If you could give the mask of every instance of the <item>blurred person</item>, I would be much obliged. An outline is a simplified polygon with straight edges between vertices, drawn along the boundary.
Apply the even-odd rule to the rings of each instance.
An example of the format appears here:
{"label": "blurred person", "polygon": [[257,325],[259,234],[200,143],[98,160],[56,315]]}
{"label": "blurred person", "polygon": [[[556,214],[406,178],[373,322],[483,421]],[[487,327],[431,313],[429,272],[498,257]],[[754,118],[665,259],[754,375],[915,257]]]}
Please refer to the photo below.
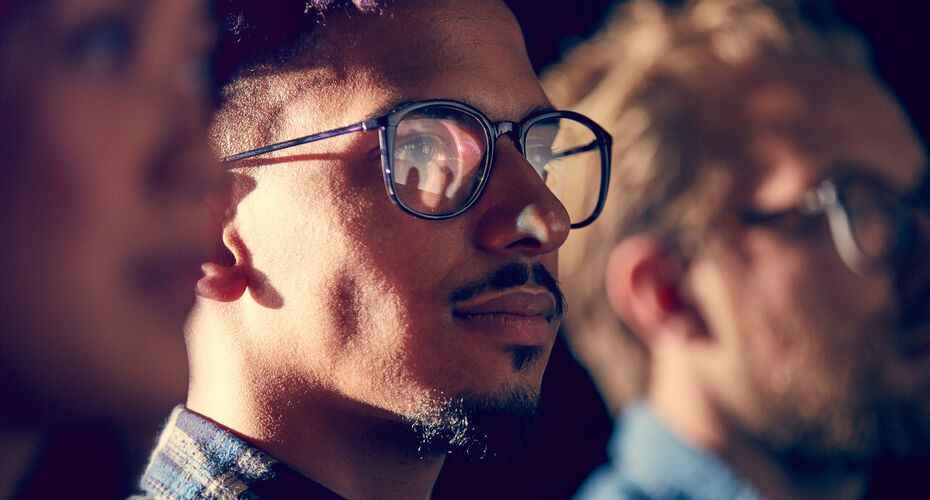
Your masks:
{"label": "blurred person", "polygon": [[621,410],[608,450],[612,462],[593,474],[578,493],[578,498],[861,498],[876,462],[926,458],[930,439],[930,280],[927,155],[902,108],[869,68],[865,46],[853,32],[836,21],[829,6],[811,2],[732,0],[696,0],[668,5],[646,0],[632,0],[591,44],[579,48],[544,78],[554,103],[572,108],[606,124],[616,141],[611,196],[599,221],[562,250],[565,293],[574,300],[566,321],[570,346],[589,368],[612,409]]}
{"label": "blurred person", "polygon": [[[556,253],[571,229],[593,221],[604,198],[610,137],[584,116],[552,110],[529,63],[518,24],[504,4],[495,0],[424,2],[264,2],[239,0],[223,3],[227,28],[216,60],[231,76],[212,130],[217,149],[235,178],[229,204],[215,207],[224,216],[222,253],[205,265],[206,275],[198,284],[198,301],[187,328],[191,381],[187,403],[173,411],[140,485],[148,497],[428,498],[447,453],[498,457],[519,444],[534,423],[540,383],[562,314],[562,295],[556,281]],[[563,186],[585,184],[576,197],[565,198]]]}
{"label": "blurred person", "polygon": [[104,497],[125,495],[130,489],[127,468],[134,460],[125,447],[147,448],[159,420],[183,392],[186,384],[183,321],[193,303],[193,289],[206,246],[203,198],[213,164],[206,136],[209,108],[206,56],[215,36],[206,3],[194,0],[163,0],[156,2],[50,0],[28,1],[0,1],[0,157],[4,163],[0,176],[0,260],[4,269],[0,287],[0,405],[3,423],[0,438],[0,496],[46,497],[83,490]]}

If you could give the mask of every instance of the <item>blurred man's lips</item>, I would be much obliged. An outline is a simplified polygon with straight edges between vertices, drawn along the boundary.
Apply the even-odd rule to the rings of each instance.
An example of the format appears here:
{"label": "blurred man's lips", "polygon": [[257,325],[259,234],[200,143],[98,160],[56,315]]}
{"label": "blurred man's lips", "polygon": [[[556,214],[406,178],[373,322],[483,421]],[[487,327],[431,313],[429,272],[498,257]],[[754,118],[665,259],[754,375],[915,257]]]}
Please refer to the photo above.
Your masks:
{"label": "blurred man's lips", "polygon": [[556,305],[555,298],[547,290],[529,291],[525,289],[483,294],[458,304],[453,308],[453,316],[466,324],[469,328],[498,339],[508,344],[529,346],[548,344],[551,340],[553,330],[552,323]]}

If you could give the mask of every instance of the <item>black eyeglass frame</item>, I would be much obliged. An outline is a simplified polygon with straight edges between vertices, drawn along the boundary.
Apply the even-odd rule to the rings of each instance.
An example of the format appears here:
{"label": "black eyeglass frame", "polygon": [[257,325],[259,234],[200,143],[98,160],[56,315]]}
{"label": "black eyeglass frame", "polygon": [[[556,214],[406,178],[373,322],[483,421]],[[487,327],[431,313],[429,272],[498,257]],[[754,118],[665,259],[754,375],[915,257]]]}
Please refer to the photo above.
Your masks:
{"label": "black eyeglass frame", "polygon": [[[597,202],[592,213],[582,221],[569,225],[572,229],[584,227],[594,221],[603,210],[608,189],[612,143],[611,135],[592,120],[581,114],[570,111],[545,111],[533,114],[519,122],[505,121],[493,122],[480,111],[464,103],[452,100],[422,100],[401,105],[385,115],[351,125],[257,148],[223,158],[224,162],[229,163],[329,138],[360,131],[379,130],[382,171],[388,196],[395,205],[408,214],[430,220],[439,220],[452,218],[465,212],[477,202],[486,187],[494,161],[494,148],[497,139],[506,134],[512,137],[521,155],[526,156],[525,143],[527,131],[534,125],[544,120],[566,118],[580,123],[592,131],[596,138],[593,142],[581,147],[559,153],[555,158],[597,149],[601,152],[601,176]],[[487,148],[472,192],[461,207],[452,212],[441,214],[429,214],[412,209],[400,200],[394,189],[393,166],[394,143],[398,124],[409,113],[431,106],[441,106],[461,111],[478,120],[484,130]]]}
{"label": "black eyeglass frame", "polygon": [[[822,181],[805,192],[794,208],[772,213],[761,213],[750,211],[740,211],[737,215],[741,223],[747,225],[760,225],[769,224],[795,213],[809,217],[826,215],[834,245],[843,262],[855,272],[861,275],[871,274],[883,265],[889,264],[902,256],[913,240],[916,229],[910,212],[921,205],[923,210],[930,213],[930,170],[925,169],[916,189],[906,194],[895,192],[885,186],[881,187],[895,198],[895,213],[889,215],[893,216],[896,231],[892,248],[878,262],[868,257],[857,242],[853,229],[850,212],[845,199],[846,186],[853,182],[860,182],[871,179],[849,169]],[[871,183],[878,185],[883,183],[874,179]]]}

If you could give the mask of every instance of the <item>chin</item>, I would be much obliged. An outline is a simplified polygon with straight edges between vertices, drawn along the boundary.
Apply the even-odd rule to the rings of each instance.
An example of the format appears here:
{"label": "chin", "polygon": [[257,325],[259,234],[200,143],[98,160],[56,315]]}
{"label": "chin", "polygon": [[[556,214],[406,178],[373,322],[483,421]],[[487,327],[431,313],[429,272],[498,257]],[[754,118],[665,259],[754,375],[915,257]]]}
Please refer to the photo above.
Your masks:
{"label": "chin", "polygon": [[426,411],[412,418],[410,424],[417,451],[420,456],[448,454],[465,456],[472,459],[505,458],[521,448],[535,429],[539,418],[539,385],[531,387],[519,385],[487,394],[463,393],[438,401]]}

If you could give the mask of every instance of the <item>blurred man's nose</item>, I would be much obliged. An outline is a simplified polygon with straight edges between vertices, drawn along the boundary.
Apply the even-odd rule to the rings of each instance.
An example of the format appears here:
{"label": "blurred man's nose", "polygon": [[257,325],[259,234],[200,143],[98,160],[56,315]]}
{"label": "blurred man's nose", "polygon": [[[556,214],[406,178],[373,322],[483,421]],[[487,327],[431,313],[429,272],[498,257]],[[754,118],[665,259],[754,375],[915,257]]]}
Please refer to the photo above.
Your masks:
{"label": "blurred man's nose", "polygon": [[559,248],[567,237],[570,227],[569,216],[564,206],[549,189],[536,171],[517,149],[511,137],[503,136],[497,140],[494,162],[488,184],[476,207],[481,213],[476,236],[478,245],[491,252],[519,256],[535,256],[551,252]]}

